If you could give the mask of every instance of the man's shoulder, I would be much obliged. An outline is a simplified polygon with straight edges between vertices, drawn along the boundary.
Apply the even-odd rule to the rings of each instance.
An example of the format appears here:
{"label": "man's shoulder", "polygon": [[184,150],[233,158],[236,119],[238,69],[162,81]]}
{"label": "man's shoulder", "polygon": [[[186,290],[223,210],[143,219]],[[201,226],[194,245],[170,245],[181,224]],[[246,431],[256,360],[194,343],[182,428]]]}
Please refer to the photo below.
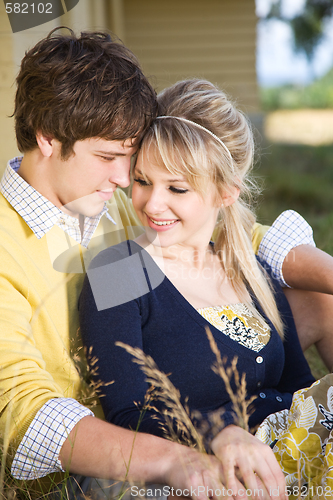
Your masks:
{"label": "man's shoulder", "polygon": [[8,230],[13,229],[13,225],[15,226],[25,224],[23,219],[5,198],[1,192],[0,195],[0,231],[8,232]]}
{"label": "man's shoulder", "polygon": [[115,192],[111,200],[107,204],[108,209],[109,207],[109,212],[113,217],[114,211],[115,206],[125,226],[132,225],[136,226],[141,224],[136,214],[132,204],[132,201],[119,187]]}
{"label": "man's shoulder", "polygon": [[34,238],[31,238],[33,232],[23,219],[4,197],[0,192],[0,251],[3,256],[4,254],[11,255],[13,259],[21,259],[24,255],[29,253],[33,255],[35,249],[31,247],[31,243],[34,247]]}
{"label": "man's shoulder", "polygon": [[268,230],[270,226],[263,225],[258,223],[255,223],[252,228],[251,234],[252,240],[252,246],[253,250],[257,255],[259,248],[260,244],[263,238]]}

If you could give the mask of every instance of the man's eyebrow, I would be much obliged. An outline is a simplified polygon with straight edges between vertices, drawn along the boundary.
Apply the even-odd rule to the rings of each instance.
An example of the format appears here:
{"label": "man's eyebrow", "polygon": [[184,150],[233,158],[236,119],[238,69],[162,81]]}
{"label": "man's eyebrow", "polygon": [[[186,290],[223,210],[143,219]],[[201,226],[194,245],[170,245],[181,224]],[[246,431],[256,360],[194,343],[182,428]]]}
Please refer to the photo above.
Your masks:
{"label": "man's eyebrow", "polygon": [[95,153],[98,153],[109,156],[126,156],[127,154],[128,153],[123,153],[112,151],[96,150],[95,149]]}
{"label": "man's eyebrow", "polygon": [[[95,153],[97,153],[109,156],[126,156],[129,154],[129,150],[128,152],[122,152],[110,150],[94,150]],[[133,155],[137,153],[137,150],[133,147],[131,147],[132,151],[131,155]],[[134,148],[134,152],[133,150]]]}

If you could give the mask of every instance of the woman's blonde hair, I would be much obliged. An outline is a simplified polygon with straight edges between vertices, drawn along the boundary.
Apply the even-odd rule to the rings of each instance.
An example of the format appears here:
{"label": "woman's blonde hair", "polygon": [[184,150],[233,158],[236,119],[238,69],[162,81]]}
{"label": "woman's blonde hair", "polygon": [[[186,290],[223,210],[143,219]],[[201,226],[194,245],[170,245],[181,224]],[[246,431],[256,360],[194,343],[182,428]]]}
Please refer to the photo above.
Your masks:
{"label": "woman's blonde hair", "polygon": [[[222,202],[222,195],[240,189],[240,197],[229,206],[221,207],[219,220],[214,237],[215,241],[214,248],[228,277],[242,301],[247,295],[248,287],[256,297],[263,310],[283,338],[283,326],[269,281],[255,258],[251,242],[251,230],[256,219],[243,198],[250,195],[254,186],[247,178],[253,163],[254,144],[252,132],[248,120],[233,104],[222,91],[208,81],[194,79],[178,82],[158,95],[159,117],[148,131],[142,142],[142,154],[149,153],[149,159],[165,166],[171,173],[185,175],[190,185],[204,196],[212,182],[216,188],[216,194]],[[252,303],[250,308],[257,314]]]}

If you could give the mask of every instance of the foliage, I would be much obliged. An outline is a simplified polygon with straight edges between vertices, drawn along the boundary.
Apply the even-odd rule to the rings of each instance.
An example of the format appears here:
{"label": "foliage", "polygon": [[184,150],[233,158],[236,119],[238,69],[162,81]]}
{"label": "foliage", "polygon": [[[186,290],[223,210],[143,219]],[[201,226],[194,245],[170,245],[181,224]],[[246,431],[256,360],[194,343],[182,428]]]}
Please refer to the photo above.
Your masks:
{"label": "foliage", "polygon": [[319,108],[333,108],[333,67],[326,75],[307,86],[303,87],[294,85],[286,85],[278,87],[266,88],[261,88],[260,93],[261,103],[263,110],[268,111],[279,109]]}
{"label": "foliage", "polygon": [[312,59],[315,49],[324,36],[324,31],[325,21],[331,17],[333,13],[333,0],[306,0],[306,2],[302,13],[291,19],[286,18],[282,14],[281,4],[282,0],[276,0],[272,3],[270,11],[266,18],[267,20],[274,18],[281,20],[287,23],[291,26],[294,38],[294,46],[297,51],[303,51],[310,61]]}

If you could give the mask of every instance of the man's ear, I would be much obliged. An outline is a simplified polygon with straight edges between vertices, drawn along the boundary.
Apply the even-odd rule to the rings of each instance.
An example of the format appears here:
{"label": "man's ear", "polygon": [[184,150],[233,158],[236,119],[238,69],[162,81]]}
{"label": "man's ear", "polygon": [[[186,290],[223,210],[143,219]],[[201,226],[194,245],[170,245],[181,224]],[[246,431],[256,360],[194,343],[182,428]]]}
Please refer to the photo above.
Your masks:
{"label": "man's ear", "polygon": [[37,132],[36,136],[36,140],[38,145],[41,152],[44,157],[49,157],[53,154],[54,150],[54,144],[51,137],[47,137],[40,132]]}
{"label": "man's ear", "polygon": [[222,206],[227,207],[232,205],[238,198],[240,193],[240,189],[235,186],[231,187],[228,187],[227,191],[222,195],[221,207]]}

